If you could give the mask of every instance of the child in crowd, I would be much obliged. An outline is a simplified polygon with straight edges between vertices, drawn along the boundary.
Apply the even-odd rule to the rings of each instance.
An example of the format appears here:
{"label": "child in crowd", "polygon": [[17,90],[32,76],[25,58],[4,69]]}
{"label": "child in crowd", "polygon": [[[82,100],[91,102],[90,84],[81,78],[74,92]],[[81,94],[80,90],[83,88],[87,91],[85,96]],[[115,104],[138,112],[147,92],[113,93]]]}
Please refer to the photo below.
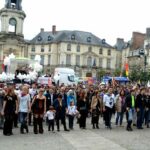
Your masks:
{"label": "child in crowd", "polygon": [[74,101],[71,101],[69,107],[68,105],[67,115],[68,113],[69,124],[69,128],[72,129],[73,129],[74,119],[74,118],[78,113],[78,112],[75,105],[74,106]]}
{"label": "child in crowd", "polygon": [[57,111],[55,111],[53,106],[50,106],[48,111],[46,112],[46,116],[48,119],[48,131],[51,131],[51,127],[54,134],[54,124],[55,112]]}

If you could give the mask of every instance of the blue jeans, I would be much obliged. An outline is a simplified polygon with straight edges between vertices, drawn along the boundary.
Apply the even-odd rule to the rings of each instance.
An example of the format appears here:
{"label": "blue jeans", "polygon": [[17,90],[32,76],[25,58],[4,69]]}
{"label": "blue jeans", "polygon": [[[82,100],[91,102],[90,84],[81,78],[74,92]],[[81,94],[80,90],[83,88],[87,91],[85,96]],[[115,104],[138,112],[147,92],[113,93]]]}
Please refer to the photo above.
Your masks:
{"label": "blue jeans", "polygon": [[[118,124],[118,120],[119,122],[120,121],[120,125],[122,125],[123,118],[124,114],[124,112],[117,112],[116,123],[117,126]],[[119,119],[120,119],[120,120],[119,120]]]}
{"label": "blue jeans", "polygon": [[20,119],[21,127],[21,131],[23,131],[24,127],[26,130],[27,126],[27,113],[25,112],[21,112],[19,113],[20,115]]}
{"label": "blue jeans", "polygon": [[144,108],[140,108],[140,109],[137,113],[137,128],[141,128],[143,123],[144,117],[144,112],[145,114]]}

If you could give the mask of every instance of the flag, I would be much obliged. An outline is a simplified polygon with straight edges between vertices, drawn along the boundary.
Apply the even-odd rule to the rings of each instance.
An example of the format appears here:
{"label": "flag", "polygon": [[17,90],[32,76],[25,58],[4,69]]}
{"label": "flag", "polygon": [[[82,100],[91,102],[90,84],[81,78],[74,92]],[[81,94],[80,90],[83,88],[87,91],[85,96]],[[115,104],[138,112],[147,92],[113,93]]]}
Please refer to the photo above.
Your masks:
{"label": "flag", "polygon": [[129,72],[129,67],[128,63],[125,63],[125,69],[126,75],[128,78]]}

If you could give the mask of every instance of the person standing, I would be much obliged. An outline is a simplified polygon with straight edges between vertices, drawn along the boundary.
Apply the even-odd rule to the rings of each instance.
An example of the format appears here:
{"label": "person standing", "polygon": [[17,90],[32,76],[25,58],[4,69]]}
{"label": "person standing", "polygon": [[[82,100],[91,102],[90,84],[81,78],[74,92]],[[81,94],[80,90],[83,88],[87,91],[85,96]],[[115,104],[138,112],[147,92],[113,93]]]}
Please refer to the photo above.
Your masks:
{"label": "person standing", "polygon": [[131,89],[130,93],[126,98],[126,110],[127,122],[127,126],[126,130],[129,131],[133,131],[133,129],[131,127],[132,122],[134,113],[135,111],[135,90],[133,89]]}
{"label": "person standing", "polygon": [[[29,89],[29,93],[31,98],[30,104],[31,106],[32,102],[33,99],[38,93],[37,87],[35,83],[34,84],[33,82],[32,87],[33,88]],[[32,121],[32,112],[30,112],[29,115],[28,120],[28,124],[31,125]]]}
{"label": "person standing", "polygon": [[81,91],[79,98],[77,102],[77,108],[79,112],[79,127],[82,129],[86,129],[86,119],[88,111],[87,108],[86,94],[85,91]]}
{"label": "person standing", "polygon": [[4,119],[2,115],[1,114],[1,112],[3,107],[4,93],[4,92],[2,88],[0,88],[0,129],[3,129],[4,121],[3,123]]}
{"label": "person standing", "polygon": [[137,112],[137,129],[143,129],[142,125],[144,120],[145,106],[146,98],[145,93],[145,89],[143,88],[139,91],[141,92],[137,95],[135,103],[135,108]]}
{"label": "person standing", "polygon": [[23,134],[24,134],[24,130],[25,128],[27,133],[29,132],[27,122],[28,114],[30,111],[30,103],[31,99],[29,93],[28,88],[27,86],[23,86],[22,89],[22,90],[20,95],[18,95],[19,105],[19,113],[21,126],[20,127],[20,133]]}
{"label": "person standing", "polygon": [[66,101],[64,100],[62,95],[60,93],[57,98],[54,102],[53,105],[56,111],[56,116],[55,116],[57,128],[58,133],[60,130],[60,129],[59,121],[60,119],[64,127],[64,131],[69,131],[66,126],[66,119],[67,105]]}
{"label": "person standing", "polygon": [[101,102],[99,94],[97,90],[94,92],[94,96],[92,97],[91,106],[92,119],[93,129],[95,129],[95,124],[96,126],[96,128],[99,129],[99,117],[101,109]]}
{"label": "person standing", "polygon": [[150,116],[150,94],[148,88],[147,90],[145,100],[145,124],[147,127],[148,128],[149,128]]}
{"label": "person standing", "polygon": [[43,119],[44,115],[46,112],[46,97],[44,95],[44,90],[45,89],[41,88],[40,87],[38,95],[36,95],[33,99],[31,106],[33,109],[34,124],[33,122],[34,126],[34,134],[38,134],[37,124],[38,126],[39,124],[39,133],[40,133],[42,134],[44,130],[43,129]]}
{"label": "person standing", "polygon": [[110,129],[112,129],[111,125],[111,121],[113,110],[113,109],[115,102],[115,96],[114,96],[112,87],[109,87],[108,91],[109,92],[105,94],[103,98],[103,108],[105,120],[105,126]]}
{"label": "person standing", "polygon": [[13,86],[9,86],[7,90],[7,92],[5,96],[4,95],[4,99],[2,113],[0,114],[4,115],[5,122],[4,123],[3,133],[5,136],[9,136],[13,134],[12,130],[13,126],[14,113],[15,114],[19,113],[18,112],[18,99],[15,93],[14,92]]}
{"label": "person standing", "polygon": [[119,122],[120,126],[122,126],[123,118],[126,107],[125,109],[125,97],[126,99],[125,95],[125,91],[122,89],[119,94],[118,96],[117,94],[115,106],[117,115],[116,118],[116,125],[118,125],[118,121],[120,120],[120,124]]}
{"label": "person standing", "polygon": [[75,115],[76,116],[78,112],[75,105],[74,106],[74,101],[70,101],[70,106],[68,106],[67,115],[68,113],[69,125],[69,129],[72,130],[73,130],[74,120]]}
{"label": "person standing", "polygon": [[48,118],[48,131],[51,131],[51,127],[52,128],[52,132],[54,132],[54,126],[55,112],[57,111],[55,111],[53,106],[49,106],[49,110],[47,111],[45,116]]}

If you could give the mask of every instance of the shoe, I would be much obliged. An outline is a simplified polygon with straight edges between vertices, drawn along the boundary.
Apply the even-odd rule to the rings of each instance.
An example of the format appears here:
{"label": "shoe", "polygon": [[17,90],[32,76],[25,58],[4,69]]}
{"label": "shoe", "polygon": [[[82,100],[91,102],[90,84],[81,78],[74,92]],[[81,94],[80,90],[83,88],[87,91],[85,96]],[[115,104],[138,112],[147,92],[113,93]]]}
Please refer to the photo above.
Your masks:
{"label": "shoe", "polygon": [[9,133],[5,134],[2,135],[6,136],[11,136],[11,134]]}
{"label": "shoe", "polygon": [[143,127],[137,127],[137,129],[143,129]]}
{"label": "shoe", "polygon": [[61,132],[59,131],[61,130],[57,129],[58,132]]}
{"label": "shoe", "polygon": [[69,131],[71,130],[65,129],[63,130],[65,131]]}
{"label": "shoe", "polygon": [[129,131],[133,131],[133,129],[129,127],[127,127],[126,130]]}
{"label": "shoe", "polygon": [[136,126],[136,124],[133,124],[133,126]]}
{"label": "shoe", "polygon": [[93,126],[93,129],[95,129],[95,126]]}
{"label": "shoe", "polygon": [[99,127],[100,126],[96,125],[96,128],[99,129]]}
{"label": "shoe", "polygon": [[147,125],[147,128],[149,128],[149,125]]}

